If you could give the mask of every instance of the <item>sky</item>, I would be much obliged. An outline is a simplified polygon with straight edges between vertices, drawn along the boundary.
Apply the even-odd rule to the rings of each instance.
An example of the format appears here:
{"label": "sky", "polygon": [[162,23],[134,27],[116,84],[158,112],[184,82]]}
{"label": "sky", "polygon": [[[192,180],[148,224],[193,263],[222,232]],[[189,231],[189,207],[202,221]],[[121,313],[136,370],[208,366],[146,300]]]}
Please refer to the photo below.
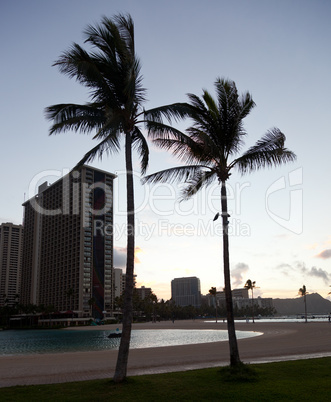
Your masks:
{"label": "sky", "polygon": [[[142,64],[143,85],[147,90],[146,109],[177,102],[187,102],[187,92],[202,96],[202,90],[206,89],[214,95],[214,83],[218,76],[234,80],[240,93],[247,91],[251,93],[256,106],[244,122],[248,134],[243,152],[273,127],[278,127],[287,137],[286,146],[297,155],[297,162],[243,176],[233,172],[228,184],[230,219],[230,259],[233,288],[242,287],[248,278],[256,282],[255,296],[279,298],[296,297],[303,284],[310,293],[317,292],[326,298],[331,286],[330,152],[331,139],[330,126],[331,4],[329,0],[235,0],[231,1],[219,0],[169,0],[165,1],[145,0],[59,0],[55,2],[40,0],[0,0],[0,33],[1,37],[0,92],[1,145],[0,174],[1,183],[0,222],[22,223],[24,201],[34,195],[39,184],[46,180],[52,183],[75,166],[85,153],[96,145],[89,136],[70,132],[53,136],[48,135],[51,123],[45,119],[44,107],[59,103],[85,103],[89,100],[87,90],[75,81],[62,74],[52,65],[73,42],[83,45],[86,25],[99,23],[102,16],[111,17],[119,13],[130,13],[135,23],[136,52]],[[168,300],[171,296],[171,279],[195,275],[200,279],[202,295],[212,287],[223,290],[221,220],[213,222],[213,217],[220,209],[220,190],[217,184],[188,201],[179,202],[180,185],[142,185],[140,181],[139,162],[135,157],[136,223],[137,227],[135,272],[138,286],[151,287],[158,298]],[[121,153],[92,161],[91,166],[117,174],[114,193],[114,249],[115,267],[125,268],[126,239],[125,234],[125,165],[123,148]],[[151,153],[148,173],[178,165],[178,161],[168,153],[150,144]],[[185,130],[190,124],[184,121],[176,127]]]}

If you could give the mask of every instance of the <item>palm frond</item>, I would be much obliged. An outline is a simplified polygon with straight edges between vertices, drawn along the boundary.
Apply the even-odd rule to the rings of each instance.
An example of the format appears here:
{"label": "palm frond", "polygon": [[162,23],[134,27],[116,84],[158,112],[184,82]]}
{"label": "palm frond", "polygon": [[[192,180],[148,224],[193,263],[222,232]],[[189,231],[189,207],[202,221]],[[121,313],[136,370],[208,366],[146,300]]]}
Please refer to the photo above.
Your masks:
{"label": "palm frond", "polygon": [[137,103],[145,101],[145,89],[141,86],[142,79],[140,72],[141,67],[139,60],[134,53],[133,22],[129,15],[127,22],[125,16],[120,15],[111,20],[104,17],[100,25],[93,26],[89,25],[85,31],[86,41],[90,43],[94,48],[94,52],[89,53],[74,43],[72,47],[66,52],[64,52],[55,64],[59,66],[61,72],[67,75],[71,78],[75,78],[81,83],[91,89],[92,99],[99,101],[109,99],[114,103],[124,104],[128,105],[128,100],[133,100]]}
{"label": "palm frond", "polygon": [[[249,101],[249,96],[243,99],[239,99],[236,86],[233,81],[218,78],[215,83],[217,98],[216,102],[208,91],[204,90],[202,99],[192,94],[188,95],[193,109],[190,117],[195,123],[187,130],[191,135],[195,133],[205,132],[213,143],[215,149],[217,148],[222,160],[227,160],[228,156],[239,152],[243,144],[243,136],[247,134],[243,129],[242,120],[243,116],[247,115],[252,105]],[[246,109],[242,110],[244,105]]]}
{"label": "palm frond", "polygon": [[79,161],[75,167],[76,168],[83,165],[84,164],[94,160],[97,155],[101,160],[102,158],[104,153],[109,154],[115,153],[119,151],[120,147],[118,137],[109,136],[106,138],[89,151],[85,154],[83,158]]}
{"label": "palm frond", "polygon": [[241,120],[245,118],[252,110],[256,105],[252,98],[251,94],[248,92],[247,92],[242,95],[240,101],[239,99],[240,107],[240,118]]}
{"label": "palm frond", "polygon": [[223,79],[225,78],[216,78],[215,85],[218,102],[219,110],[220,113],[227,117],[228,113],[238,108],[238,94],[236,86],[234,81]]}
{"label": "palm frond", "polygon": [[138,128],[139,127],[135,127],[134,132],[132,136],[132,145],[136,150],[141,160],[141,173],[145,175],[148,166],[149,160],[149,151],[148,144],[146,140],[146,139],[142,133]]}
{"label": "palm frond", "polygon": [[186,135],[180,131],[172,126],[162,123],[154,121],[146,121],[145,124],[149,138],[153,140],[162,139],[168,139],[172,138],[177,139],[181,139],[181,137]]}
{"label": "palm frond", "polygon": [[[139,104],[146,100],[145,95],[146,89],[142,87],[142,76],[140,75],[141,67],[140,61],[135,53],[134,30],[134,23],[132,17],[128,14],[119,14],[114,17],[114,21],[117,29],[118,35],[116,42],[117,46],[117,55],[121,62],[122,69],[128,72],[126,79],[126,86],[124,87],[124,91],[127,95],[129,100],[134,100],[134,102]],[[104,16],[103,22],[105,25],[112,22],[105,17]]]}
{"label": "palm frond", "polygon": [[169,182],[171,183],[179,181],[183,181],[185,182],[193,179],[199,170],[205,169],[200,166],[194,165],[187,165],[185,166],[180,166],[163,170],[143,177],[141,181],[144,184],[148,183],[151,184],[160,182],[163,183]]}
{"label": "palm frond", "polygon": [[188,185],[184,187],[182,191],[181,192],[181,201],[186,200],[187,200],[197,193],[200,190],[204,187],[208,187],[217,177],[216,172],[213,170],[205,170],[199,169],[201,170],[197,170],[192,178],[188,180]]}
{"label": "palm frond", "polygon": [[215,101],[211,95],[207,90],[204,90],[203,93],[203,99],[205,103],[207,106],[209,113],[211,113],[214,118],[217,119],[218,111],[217,103]]}
{"label": "palm frond", "polygon": [[157,139],[152,142],[160,148],[171,152],[175,156],[182,162],[187,164],[198,163],[200,162],[200,156],[203,156],[203,152],[202,148],[199,148],[197,143],[192,146],[180,140],[172,139]]}
{"label": "palm frond", "polygon": [[188,103],[175,103],[151,109],[148,110],[144,110],[144,119],[148,122],[163,123],[163,117],[170,123],[173,121],[177,122],[182,119],[190,115],[192,108]]}
{"label": "palm frond", "polygon": [[255,145],[250,148],[239,158],[233,161],[231,168],[236,165],[238,169],[242,174],[269,166],[276,166],[285,163],[294,161],[296,158],[295,154],[284,147],[286,137],[278,128],[274,128],[268,131]]}
{"label": "palm frond", "polygon": [[202,110],[207,111],[205,104],[197,95],[190,93],[187,94],[187,95],[190,101],[190,105],[196,110],[194,111],[201,113]]}
{"label": "palm frond", "polygon": [[[97,56],[90,54],[78,45],[75,42],[70,49],[64,52],[54,64],[54,66],[58,66],[60,72],[66,75],[70,78],[74,78],[83,85],[93,90],[97,89],[100,93],[102,89],[102,93],[114,101],[114,96],[112,90],[113,88],[105,78],[103,72],[103,65],[108,62],[101,55]],[[115,68],[114,63],[108,63],[108,74],[116,80],[119,75]]]}
{"label": "palm frond", "polygon": [[102,126],[98,128],[95,134],[92,139],[95,140],[101,140],[105,138],[109,135],[117,135],[122,132],[123,132],[123,128],[125,124],[121,110],[112,109],[110,110],[106,109],[104,119]]}
{"label": "palm frond", "polygon": [[[102,141],[88,153],[84,157],[80,163],[92,160],[97,154],[101,157],[104,152],[117,152],[119,148],[119,133],[124,132],[134,125],[141,104],[145,99],[145,89],[141,86],[142,79],[140,72],[141,67],[134,48],[134,28],[133,21],[130,15],[120,14],[111,19],[104,17],[99,25],[88,26],[84,33],[86,40],[92,47],[92,51],[88,52],[75,43],[65,52],[60,57],[54,64],[59,67],[60,72],[76,80],[90,89],[90,97],[93,101],[85,105],[67,104],[61,104],[48,107],[45,111],[46,117],[54,122],[49,133],[54,134],[70,130],[88,133],[95,130],[94,139]],[[135,145],[143,157],[142,162],[143,171],[147,167],[148,159],[148,152],[143,152],[147,145],[145,141],[137,133]]]}
{"label": "palm frond", "polygon": [[45,115],[48,120],[52,120],[53,124],[50,129],[49,135],[63,132],[67,130],[80,131],[83,133],[89,133],[94,129],[102,126],[105,120],[103,112],[99,108],[95,107],[91,104],[84,105],[72,104],[59,104],[50,106],[45,109]]}
{"label": "palm frond", "polygon": [[121,13],[113,17],[119,30],[120,36],[124,39],[127,46],[128,47],[131,54],[134,54],[135,50],[134,35],[134,23],[132,18],[130,14],[121,14]]}
{"label": "palm frond", "polygon": [[218,156],[217,149],[210,150],[214,145],[206,135],[205,137],[202,131],[200,138],[196,135],[195,137],[179,132],[174,132],[172,133],[166,132],[163,137],[160,137],[153,140],[153,144],[156,144],[160,148],[169,151],[182,162],[190,165],[194,163],[198,164],[202,166],[204,165],[209,167],[209,165],[215,163],[215,160]]}

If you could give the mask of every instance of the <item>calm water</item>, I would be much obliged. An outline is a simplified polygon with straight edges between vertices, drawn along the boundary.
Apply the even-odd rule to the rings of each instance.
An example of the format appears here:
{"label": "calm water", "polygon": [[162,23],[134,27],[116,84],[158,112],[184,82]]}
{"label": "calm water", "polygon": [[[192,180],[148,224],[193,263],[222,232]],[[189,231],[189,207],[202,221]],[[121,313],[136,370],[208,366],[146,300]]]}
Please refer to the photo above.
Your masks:
{"label": "calm water", "polygon": [[[305,322],[305,318],[300,318],[292,316],[286,316],[288,317],[283,317],[273,318],[275,317],[267,318],[259,318],[255,317],[255,322],[259,323],[277,322],[281,323],[294,322]],[[307,320],[309,322],[324,322],[328,321],[328,315],[319,316],[317,315],[313,317],[308,315]],[[235,320],[235,323],[241,323],[245,322],[245,319],[241,319],[239,320]],[[208,323],[215,322],[215,320],[207,320]],[[220,323],[224,321],[221,319],[218,319],[219,324]],[[249,322],[252,322],[252,318],[250,316],[249,318]]]}
{"label": "calm water", "polygon": [[[111,339],[107,337],[111,331],[95,330],[26,330],[10,330],[6,331],[0,331],[0,355],[12,355],[42,353],[56,353],[82,351],[92,351],[116,349],[119,347],[120,339]],[[223,330],[132,330],[131,348],[142,348],[157,347],[225,341],[228,339],[227,331]],[[242,331],[236,331],[238,339],[262,335],[260,332]]]}

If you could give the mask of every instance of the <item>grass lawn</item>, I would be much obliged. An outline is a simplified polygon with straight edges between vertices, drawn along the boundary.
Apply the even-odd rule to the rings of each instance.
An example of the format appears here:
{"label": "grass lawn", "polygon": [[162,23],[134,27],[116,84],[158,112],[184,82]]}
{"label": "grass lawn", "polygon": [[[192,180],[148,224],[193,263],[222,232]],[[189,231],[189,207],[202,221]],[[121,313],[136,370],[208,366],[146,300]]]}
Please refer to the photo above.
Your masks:
{"label": "grass lawn", "polygon": [[18,401],[94,401],[167,401],[282,401],[331,401],[331,357],[312,359],[252,365],[245,365],[239,373],[229,373],[229,368],[215,368],[163,374],[137,376],[131,377],[123,384],[115,384],[110,380],[99,380],[59,384],[27,386],[18,386],[0,389],[0,402]]}

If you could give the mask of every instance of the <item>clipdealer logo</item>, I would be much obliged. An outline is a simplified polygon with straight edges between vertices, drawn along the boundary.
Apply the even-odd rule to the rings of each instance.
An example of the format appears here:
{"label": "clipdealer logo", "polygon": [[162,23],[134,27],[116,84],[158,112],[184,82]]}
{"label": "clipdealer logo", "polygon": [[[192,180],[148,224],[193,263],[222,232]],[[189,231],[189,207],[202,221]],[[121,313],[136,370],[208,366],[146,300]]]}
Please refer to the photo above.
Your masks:
{"label": "clipdealer logo", "polygon": [[[273,221],[290,231],[296,234],[301,234],[303,231],[303,191],[302,187],[303,183],[303,168],[299,168],[290,172],[287,177],[283,176],[274,182],[267,190],[265,200],[265,205],[266,211]],[[270,206],[270,197],[276,193],[281,193],[281,197],[287,197],[287,216],[277,214]]]}

